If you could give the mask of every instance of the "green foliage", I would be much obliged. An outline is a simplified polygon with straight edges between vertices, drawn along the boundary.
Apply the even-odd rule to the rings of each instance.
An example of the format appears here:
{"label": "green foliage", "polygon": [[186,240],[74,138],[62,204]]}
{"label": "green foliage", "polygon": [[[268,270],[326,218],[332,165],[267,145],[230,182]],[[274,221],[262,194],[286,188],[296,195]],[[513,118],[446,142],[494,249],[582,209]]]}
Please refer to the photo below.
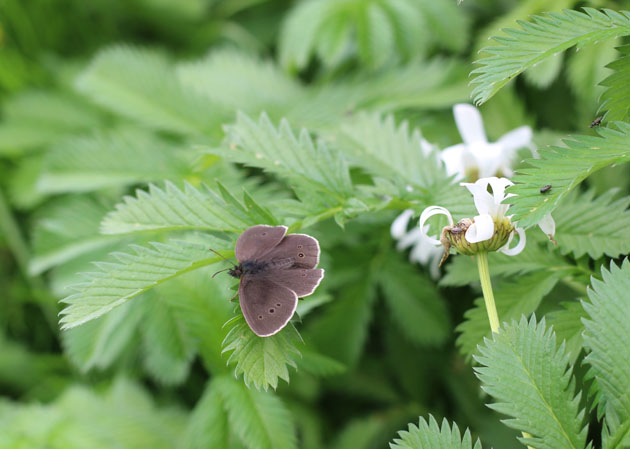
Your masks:
{"label": "green foliage", "polygon": [[36,275],[50,268],[67,262],[83,254],[111,245],[116,240],[109,236],[102,236],[97,234],[99,223],[110,207],[110,202],[87,196],[69,196],[52,201],[39,210],[34,222],[34,229],[32,235],[32,242],[33,254],[29,264],[29,273]]}
{"label": "green foliage", "polygon": [[225,48],[213,51],[201,60],[176,65],[177,77],[185,87],[207,98],[213,103],[218,104],[225,108],[236,109],[251,114],[258,114],[264,110],[273,117],[280,118],[280,114],[304,96],[304,88],[295,80],[284,75],[278,67],[270,61],[264,61],[255,56],[243,52]]}
{"label": "green foliage", "polygon": [[[369,449],[433,447],[513,449],[523,442],[531,448],[620,448],[630,445],[627,318],[628,262],[598,270],[630,252],[626,237],[630,191],[627,173],[628,150],[627,46],[614,50],[630,32],[630,16],[610,0],[588,3],[601,9],[568,10],[576,0],[481,1],[458,4],[451,0],[194,0],[66,1],[60,10],[49,0],[1,0],[0,112],[0,447],[70,448]],[[507,325],[491,335],[474,258],[452,255],[441,278],[413,252],[409,263],[390,234],[392,221],[405,208],[415,211],[408,230],[414,233],[421,210],[434,204],[447,208],[456,220],[479,215],[458,174],[450,177],[441,150],[473,137],[453,120],[452,105],[470,101],[469,72],[481,42],[498,33],[497,42],[475,72],[476,101],[495,98],[481,109],[489,141],[484,157],[506,149],[501,136],[522,125],[531,125],[541,158],[508,167],[516,173],[510,215],[528,230],[526,250],[514,257],[493,253],[488,256],[499,316]],[[224,272],[231,264],[208,249],[232,258],[235,239],[248,227],[259,223],[288,225],[290,233],[305,232],[319,239],[325,278],[314,294],[299,301],[296,317],[279,334],[263,339],[249,330],[234,296],[237,281]],[[556,246],[533,225],[550,211],[557,222]],[[495,404],[484,408],[470,359]],[[589,417],[592,441],[586,442],[585,410],[596,409]],[[493,94],[524,70],[525,80]],[[426,417],[397,436],[395,431],[420,415]],[[602,126],[590,131],[589,122],[606,111]],[[447,222],[438,216],[430,221],[433,233]],[[458,421],[439,424],[430,413]],[[512,160],[530,157],[525,147]],[[507,415],[504,428],[496,411]],[[561,54],[575,44],[579,52]],[[572,370],[585,359],[585,370]]]}
{"label": "green foliage", "polygon": [[596,199],[592,190],[583,194],[567,196],[555,211],[558,246],[561,252],[565,254],[571,252],[577,259],[587,253],[592,259],[597,259],[605,255],[614,258],[630,252],[630,242],[627,241],[625,229],[630,225],[630,212],[627,208],[630,204],[630,198],[626,197],[615,200],[616,190],[610,190]]}
{"label": "green foliage", "polygon": [[230,354],[226,363],[230,364],[235,363],[235,376],[243,374],[243,380],[247,386],[252,382],[256,388],[267,390],[269,386],[276,390],[279,378],[289,382],[289,366],[297,368],[295,359],[301,355],[295,344],[301,343],[301,338],[293,324],[289,323],[283,330],[272,336],[264,338],[257,337],[246,323],[242,315],[238,315],[227,323],[230,329],[223,343],[223,352]]}
{"label": "green foliage", "polygon": [[584,326],[581,320],[587,316],[580,302],[576,301],[568,303],[563,303],[562,308],[551,312],[546,315],[546,319],[556,335],[559,341],[564,341],[567,354],[569,354],[571,364],[574,365],[582,350]]}
{"label": "green foliage", "polygon": [[519,29],[512,28],[504,30],[507,36],[494,38],[499,44],[498,46],[485,48],[483,52],[491,54],[477,62],[482,65],[471,73],[478,74],[472,83],[478,84],[473,92],[476,104],[484,103],[513,78],[527,69],[575,45],[578,49],[602,40],[630,34],[630,16],[626,12],[619,13],[612,10],[599,11],[592,8],[584,8],[584,12],[565,10],[561,13],[549,13],[532,17],[531,22],[518,21]]}
{"label": "green foliage", "polygon": [[216,133],[224,113],[218,104],[213,104],[207,99],[202,99],[194,95],[193,91],[184,87],[177,77],[173,67],[169,64],[165,57],[157,52],[138,49],[125,46],[109,48],[100,52],[77,81],[79,89],[99,104],[127,118],[156,129],[180,133],[190,133],[194,135],[202,133]]}
{"label": "green foliage", "polygon": [[265,210],[255,203],[253,199],[245,194],[249,204],[244,205],[223,187],[219,185],[220,192],[215,192],[204,185],[200,188],[196,188],[186,182],[182,189],[167,181],[164,190],[150,183],[148,192],[136,190],[136,197],[126,196],[120,204],[102,220],[101,232],[105,234],[116,234],[146,231],[185,230],[210,230],[239,231],[258,223],[276,224],[275,219]]}
{"label": "green foliage", "polygon": [[213,380],[224,404],[230,427],[248,449],[290,449],[296,447],[296,438],[294,425],[291,415],[284,405],[277,397],[270,393],[249,389],[240,382],[234,379],[223,376]]}
{"label": "green foliage", "polygon": [[601,103],[600,107],[600,111],[606,111],[604,117],[606,121],[615,121],[617,120],[628,121],[628,113],[630,108],[628,82],[630,79],[630,46],[626,45],[617,48],[618,52],[623,56],[609,64],[605,67],[615,71],[600,83],[606,88],[600,99]]}
{"label": "green foliage", "polygon": [[[510,321],[518,319],[522,316],[529,316],[537,310],[544,297],[551,291],[558,281],[558,276],[552,272],[546,271],[538,271],[533,273],[519,277],[515,282],[503,285],[496,290],[495,300],[498,314],[501,321]],[[457,344],[463,354],[469,359],[477,352],[478,347],[483,341],[485,337],[490,337],[491,335],[486,307],[483,298],[476,298],[474,307],[466,311],[463,322],[457,327],[457,331],[461,333],[457,340]]]}
{"label": "green foliage", "polygon": [[69,133],[89,130],[102,124],[102,117],[93,107],[81,99],[66,92],[54,92],[39,90],[30,90],[14,96],[3,104],[3,113],[4,119],[0,126],[0,155],[18,155],[25,151],[34,149],[56,141]]}
{"label": "green foliage", "polygon": [[132,185],[138,183],[182,178],[188,176],[188,165],[184,155],[166,142],[147,132],[132,128],[123,128],[90,136],[76,137],[60,141],[50,149],[45,158],[42,171],[38,181],[39,190],[48,193],[58,193],[97,190],[110,187]]}
{"label": "green foliage", "polygon": [[388,255],[380,271],[375,277],[383,293],[386,303],[396,324],[409,339],[415,343],[425,345],[441,345],[449,336],[450,324],[444,300],[426,278],[419,276],[411,265],[404,261],[397,255]]}
{"label": "green foliage", "polygon": [[625,320],[630,315],[630,303],[627,298],[627,293],[630,283],[628,275],[630,271],[630,262],[626,258],[620,267],[611,262],[610,271],[602,269],[602,281],[593,279],[588,301],[583,302],[584,309],[588,315],[584,320],[584,345],[589,351],[584,361],[589,365],[589,376],[597,380],[597,397],[601,407],[606,406],[608,425],[614,429],[619,423],[630,421],[630,380],[627,375],[630,362],[630,332]]}
{"label": "green foliage", "polygon": [[584,411],[579,408],[580,394],[575,395],[575,382],[568,361],[569,357],[563,345],[557,346],[555,334],[546,327],[544,319],[538,324],[534,316],[528,321],[523,317],[520,321],[502,326],[499,333],[495,334],[480,347],[480,355],[475,358],[482,366],[475,369],[484,389],[496,402],[488,405],[493,409],[510,417],[503,422],[509,426],[532,435],[518,438],[525,444],[538,448],[558,449],[563,448],[585,448],[587,429],[582,423]]}
{"label": "green foliage", "polygon": [[290,71],[301,70],[307,66],[312,55],[316,55],[326,67],[335,68],[350,58],[355,57],[364,65],[370,68],[378,68],[393,62],[408,60],[424,53],[433,45],[438,45],[454,50],[460,50],[465,46],[468,29],[468,21],[459,8],[447,1],[421,1],[415,2],[407,0],[365,1],[358,2],[353,0],[334,1],[328,0],[312,0],[301,2],[290,12],[283,25],[280,40],[280,63]]}
{"label": "green foliage", "polygon": [[399,434],[401,439],[397,439],[389,446],[393,449],[426,449],[439,447],[445,449],[482,449],[479,439],[473,444],[472,438],[468,428],[462,436],[456,423],[450,426],[446,419],[443,420],[441,429],[434,417],[430,414],[428,423],[421,417],[418,426],[409,423],[408,431],[401,431]]}
{"label": "green foliage", "polygon": [[133,253],[118,253],[112,254],[119,262],[100,262],[95,264],[101,271],[85,274],[87,282],[73,286],[77,292],[61,300],[67,305],[61,313],[62,329],[69,329],[96,318],[161,283],[174,277],[210,264],[217,262],[218,257],[208,251],[207,245],[182,241],[174,241],[167,244],[155,242],[146,247],[132,245]]}
{"label": "green foliage", "polygon": [[349,197],[352,187],[347,167],[341,156],[332,151],[321,141],[315,144],[305,129],[300,132],[298,137],[295,136],[288,122],[282,121],[277,129],[263,113],[257,123],[243,114],[239,114],[236,123],[228,130],[227,141],[229,149],[213,149],[209,151],[233,161],[260,168],[286,179],[289,183],[302,189],[313,189],[319,194],[323,194],[332,201],[338,202]]}
{"label": "green foliage", "polygon": [[[630,161],[630,156],[627,149],[630,142],[630,125],[622,122],[614,122],[617,129],[603,128],[598,129],[599,136],[574,136],[569,140],[565,140],[566,148],[553,146],[540,151],[540,159],[527,159],[529,167],[521,169],[513,179],[516,185],[507,190],[517,195],[510,210],[521,226],[530,226],[541,220],[545,214],[552,212],[568,194],[593,172],[610,165]],[[551,190],[543,195],[540,191],[541,186],[552,185]]]}
{"label": "green foliage", "polygon": [[174,448],[183,432],[186,417],[181,411],[171,408],[159,408],[154,405],[147,393],[130,381],[118,379],[105,394],[98,394],[84,387],[76,386],[69,389],[51,404],[44,405],[36,404],[21,407],[8,401],[0,402],[0,409],[3,419],[0,423],[0,443],[6,447],[46,447],[56,449],[78,449],[88,447],[96,449],[104,449],[114,447],[122,447],[130,449],[143,448],[146,443],[158,449]]}

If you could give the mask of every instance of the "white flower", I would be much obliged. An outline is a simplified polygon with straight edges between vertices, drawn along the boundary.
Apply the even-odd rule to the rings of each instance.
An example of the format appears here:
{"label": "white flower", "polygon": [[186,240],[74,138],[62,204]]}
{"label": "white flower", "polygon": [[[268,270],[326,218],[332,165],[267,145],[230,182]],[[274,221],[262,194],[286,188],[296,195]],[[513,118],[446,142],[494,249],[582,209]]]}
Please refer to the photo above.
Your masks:
{"label": "white flower", "polygon": [[[468,189],[472,195],[479,215],[475,216],[473,222],[467,228],[464,235],[467,244],[472,244],[489,241],[496,238],[495,227],[499,226],[499,230],[509,229],[509,236],[506,243],[497,249],[505,254],[510,256],[518,254],[524,249],[526,241],[524,229],[517,227],[513,230],[519,235],[519,242],[515,247],[509,248],[513,237],[511,219],[505,215],[509,206],[501,203],[504,199],[514,195],[505,193],[505,188],[513,183],[505,178],[490,177],[480,179],[473,183],[460,183]],[[430,206],[423,211],[420,218],[420,231],[426,234],[424,226],[427,220],[431,217],[439,214],[447,216],[450,225],[444,229],[451,231],[454,226],[450,212],[445,208],[437,206]],[[442,240],[432,239],[433,244],[444,244]],[[465,249],[474,252],[475,248],[468,247]],[[488,193],[488,186],[492,188],[492,193]],[[498,244],[504,243],[500,238]]]}
{"label": "white flower", "polygon": [[[420,228],[415,226],[408,232],[409,222],[413,214],[413,210],[407,209],[400,214],[393,222],[390,229],[392,237],[398,240],[396,248],[400,251],[412,247],[409,257],[410,261],[414,262],[418,262],[423,265],[428,265],[431,276],[436,280],[439,276],[439,261],[442,254],[442,250],[434,245],[432,239],[423,233]],[[428,224],[425,230],[429,230]]]}
{"label": "white flower", "polygon": [[506,176],[512,176],[511,166],[515,152],[521,147],[531,146],[532,132],[530,126],[523,126],[515,129],[502,136],[496,143],[488,142],[484,129],[481,114],[474,106],[467,104],[458,104],[453,107],[456,125],[464,142],[447,148],[442,151],[441,156],[449,175],[456,175],[460,180],[473,173],[475,178],[481,178],[494,176],[500,173]]}

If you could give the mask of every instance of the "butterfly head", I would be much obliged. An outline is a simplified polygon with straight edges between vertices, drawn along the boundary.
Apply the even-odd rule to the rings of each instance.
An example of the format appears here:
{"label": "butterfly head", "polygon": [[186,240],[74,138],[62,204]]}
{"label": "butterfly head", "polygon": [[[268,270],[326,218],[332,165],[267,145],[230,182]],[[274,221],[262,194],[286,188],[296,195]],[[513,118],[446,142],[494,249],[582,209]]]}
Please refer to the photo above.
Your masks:
{"label": "butterfly head", "polygon": [[241,278],[242,276],[246,271],[241,263],[240,265],[236,265],[228,270],[229,275],[235,278]]}

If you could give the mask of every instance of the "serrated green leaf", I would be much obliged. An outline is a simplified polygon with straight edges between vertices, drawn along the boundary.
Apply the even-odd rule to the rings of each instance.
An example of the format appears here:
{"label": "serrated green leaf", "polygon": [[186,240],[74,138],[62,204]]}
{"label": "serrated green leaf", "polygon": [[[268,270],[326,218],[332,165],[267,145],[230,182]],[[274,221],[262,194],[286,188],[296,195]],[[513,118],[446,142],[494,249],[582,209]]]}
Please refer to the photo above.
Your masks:
{"label": "serrated green leaf", "polygon": [[392,115],[382,118],[377,115],[370,115],[362,113],[342,126],[342,135],[338,147],[348,155],[354,163],[368,170],[375,175],[385,177],[398,185],[401,192],[406,191],[409,185],[427,189],[439,182],[447,182],[448,178],[436,151],[422,136],[421,132],[417,129],[410,130],[408,122],[403,122],[397,127]]}
{"label": "serrated green leaf", "polygon": [[583,425],[584,411],[579,408],[580,394],[575,395],[575,380],[563,345],[557,346],[555,335],[552,330],[546,327],[544,319],[538,324],[534,315],[529,322],[525,317],[504,326],[479,348],[480,354],[474,359],[482,365],[474,370],[482,383],[482,389],[496,400],[489,407],[510,417],[502,421],[508,426],[529,434],[518,439],[525,444],[541,449],[583,449],[586,443],[587,427]]}
{"label": "serrated green leaf", "polygon": [[630,13],[607,10],[598,10],[591,8],[584,8],[584,12],[565,10],[560,13],[553,12],[532,17],[530,22],[518,21],[519,28],[504,30],[507,36],[493,38],[498,42],[497,46],[486,48],[482,51],[490,55],[476,62],[482,66],[471,72],[478,75],[471,81],[478,86],[472,91],[476,104],[484,103],[495,94],[498,90],[523,71],[546,59],[575,45],[579,48],[607,39],[630,34]]}
{"label": "serrated green leaf", "polygon": [[22,92],[7,99],[3,105],[3,120],[0,124],[0,154],[7,155],[17,155],[27,150],[43,146],[56,141],[71,133],[95,128],[101,126],[102,118],[95,108],[76,96],[60,91],[31,90]]}
{"label": "serrated green leaf", "polygon": [[280,118],[280,112],[296,101],[303,93],[303,88],[293,79],[286,76],[271,61],[263,61],[256,56],[225,48],[212,51],[203,59],[189,63],[181,64],[177,67],[177,76],[186,87],[208,98],[214,103],[222,105],[225,109],[240,110],[252,114],[258,114],[264,110],[273,117]]}
{"label": "serrated green leaf", "polygon": [[334,443],[330,445],[331,449],[371,449],[378,446],[375,442],[387,432],[387,421],[381,416],[370,416],[363,418],[353,419],[340,431]]}
{"label": "serrated green leaf", "polygon": [[234,202],[227,202],[216,193],[204,185],[197,189],[187,182],[182,189],[167,181],[162,189],[150,183],[148,192],[136,189],[136,197],[125,196],[122,203],[117,205],[115,210],[106,215],[101,224],[101,232],[105,234],[115,234],[148,231],[181,230],[216,230],[240,232],[250,226],[260,223],[260,213],[253,215],[248,212],[246,207],[233,197]]}
{"label": "serrated green leaf", "polygon": [[[309,340],[315,344],[321,352],[349,366],[356,364],[361,355],[367,335],[369,323],[372,318],[372,303],[376,296],[374,283],[368,279],[363,279],[346,285],[341,293],[323,313],[308,329]],[[341,334],[344,338],[340,339]]]}
{"label": "serrated green leaf", "polygon": [[528,70],[524,72],[524,79],[530,84],[540,89],[548,88],[556,79],[560,73],[563,65],[563,59],[561,54],[557,54],[545,59],[533,66]]}
{"label": "serrated green leaf", "polygon": [[616,120],[627,121],[630,108],[630,91],[628,87],[630,79],[630,44],[616,48],[622,56],[605,67],[615,71],[600,83],[607,88],[600,98],[600,105],[599,112],[606,111],[604,117],[606,121],[614,121]]}
{"label": "serrated green leaf", "polygon": [[181,320],[177,309],[171,306],[168,301],[156,295],[151,295],[147,304],[146,316],[142,323],[143,353],[144,367],[153,378],[164,384],[170,385],[182,383],[187,377],[197,346],[191,330],[187,327],[185,321]]}
{"label": "serrated green leaf", "polygon": [[85,274],[87,281],[83,283],[74,285],[75,293],[61,300],[67,305],[61,312],[62,317],[60,321],[63,330],[75,327],[100,316],[155,286],[172,278],[218,261],[218,257],[208,251],[208,245],[181,241],[174,241],[168,244],[152,243],[150,247],[131,245],[134,253],[115,253],[114,257],[120,262],[101,262],[96,264],[100,271]]}
{"label": "serrated green leaf", "polygon": [[339,153],[333,152],[321,141],[315,144],[304,128],[296,138],[287,120],[282,120],[278,128],[274,127],[266,114],[262,114],[258,122],[252,120],[244,114],[239,113],[236,124],[229,128],[227,137],[228,149],[213,148],[208,151],[232,161],[263,169],[278,175],[303,188],[312,189],[320,195],[325,194],[330,202],[338,203],[349,196],[352,190],[348,169],[344,160]]}
{"label": "serrated green leaf", "polygon": [[462,437],[458,426],[454,423],[451,427],[446,419],[443,420],[441,428],[433,416],[429,414],[429,421],[428,423],[421,417],[418,425],[409,424],[408,430],[399,432],[399,439],[395,439],[390,445],[390,449],[432,449],[436,448],[445,449],[481,449],[482,447],[478,439],[474,444],[469,430],[467,428]]}
{"label": "serrated green leaf", "polygon": [[148,447],[159,449],[171,449],[177,446],[182,435],[187,417],[183,412],[172,407],[157,408],[148,394],[136,385],[119,377],[104,393],[98,393],[76,384],[66,389],[61,396],[46,404],[17,404],[5,402],[0,406],[3,419],[0,423],[0,437],[5,447],[44,447],[54,449],[76,449],[81,448],[102,449],[113,448],[140,449]]}
{"label": "serrated green leaf", "polygon": [[96,133],[90,136],[75,137],[58,142],[47,152],[40,177],[37,184],[39,190],[49,194],[54,193],[88,191],[117,186],[121,186],[173,178],[177,179],[185,177],[190,172],[187,161],[177,149],[147,132],[132,128],[124,128],[113,131]]}
{"label": "serrated green leaf", "polygon": [[87,253],[100,249],[106,248],[120,241],[118,237],[97,235],[99,223],[110,206],[110,202],[87,196],[67,196],[50,201],[45,207],[39,208],[35,216],[32,240],[33,253],[29,263],[29,272],[35,276],[51,268],[65,263]]}
{"label": "serrated green leaf", "polygon": [[156,52],[125,46],[116,46],[100,51],[77,80],[77,86],[85,94],[99,104],[115,112],[145,125],[158,129],[177,133],[219,135],[221,121],[226,115],[219,105],[211,103],[209,99],[195,96],[193,91],[183,86],[176,76],[174,70],[163,56]]}
{"label": "serrated green leaf", "polygon": [[[510,211],[520,226],[528,227],[537,223],[548,213],[558,207],[567,195],[587,177],[594,172],[609,165],[630,161],[630,124],[615,121],[616,130],[609,128],[598,128],[599,136],[575,136],[564,142],[567,147],[550,147],[539,151],[540,159],[528,159],[529,168],[520,169],[513,180],[516,185],[508,188],[507,192],[518,195],[508,201],[513,204]],[[551,185],[552,189],[543,194],[539,190],[546,185]]]}
{"label": "serrated green leaf", "polygon": [[297,369],[296,360],[300,354],[297,344],[302,342],[301,337],[294,325],[290,323],[281,331],[269,337],[258,337],[249,327],[240,313],[228,322],[230,329],[223,343],[223,353],[230,353],[227,364],[235,364],[234,371],[236,376],[243,374],[243,379],[246,385],[253,384],[258,389],[267,390],[270,386],[276,390],[279,378],[289,382],[289,366]]}
{"label": "serrated green leaf", "polygon": [[592,278],[592,290],[587,291],[590,300],[582,303],[588,317],[583,320],[585,329],[584,336],[584,345],[589,351],[584,361],[590,366],[589,375],[597,380],[598,400],[617,415],[620,422],[630,419],[630,365],[630,330],[627,324],[627,319],[630,315],[630,301],[628,301],[628,292],[630,288],[630,262],[626,258],[620,267],[611,262],[610,271],[602,268],[602,281]]}
{"label": "serrated green leaf", "polygon": [[346,366],[339,362],[333,359],[306,347],[300,349],[301,356],[297,361],[298,369],[302,369],[307,372],[314,375],[323,377],[339,375],[346,371]]}
{"label": "serrated green leaf", "polygon": [[279,398],[270,392],[265,392],[249,389],[241,382],[225,376],[221,376],[213,380],[227,410],[231,430],[237,435],[248,449],[292,449],[297,447],[294,422],[289,412]]}
{"label": "serrated green leaf", "polygon": [[581,320],[587,316],[580,302],[576,301],[568,303],[563,303],[561,309],[550,312],[545,317],[560,342],[564,340],[566,351],[569,356],[571,364],[575,363],[582,349],[584,326]]}
{"label": "serrated green leaf", "polygon": [[437,292],[433,283],[418,273],[412,265],[401,259],[399,254],[389,253],[377,274],[376,279],[383,292],[385,300],[394,320],[406,337],[415,343],[423,345],[440,345],[447,339],[450,333],[450,320],[447,312],[445,300]]}
{"label": "serrated green leaf", "polygon": [[[567,81],[574,94],[585,103],[584,108],[591,115],[594,107],[600,100],[602,95],[607,89],[600,84],[611,71],[607,65],[616,59],[618,54],[615,48],[620,44],[620,39],[610,39],[587,47],[572,55],[567,64]],[[620,119],[608,116],[607,120],[618,120]],[[588,119],[584,122],[588,123]]]}
{"label": "serrated green leaf", "polygon": [[229,301],[234,293],[229,287],[233,284],[232,278],[226,272],[224,276],[211,277],[210,273],[218,271],[220,267],[214,269],[202,269],[191,272],[158,286],[156,292],[168,305],[175,313],[177,319],[188,333],[194,338],[206,370],[214,375],[230,371],[226,366],[226,361],[222,354],[222,343],[226,336],[228,331],[224,326],[225,322],[233,317],[233,305]]}
{"label": "serrated green leaf", "polygon": [[611,190],[596,198],[593,190],[566,197],[556,210],[554,214],[556,225],[556,239],[558,243],[558,247],[563,254],[572,253],[577,259],[587,253],[592,259],[598,259],[604,255],[614,258],[630,252],[630,244],[625,231],[630,225],[630,212],[628,208],[630,204],[630,197],[615,199],[617,190]]}
{"label": "serrated green leaf", "polygon": [[457,52],[464,50],[468,44],[470,36],[470,22],[469,17],[465,14],[464,9],[454,2],[447,0],[422,0],[418,2],[418,6],[430,32],[430,38],[439,46]]}
{"label": "serrated green leaf", "polygon": [[215,383],[214,379],[207,382],[206,387],[202,396],[197,403],[190,416],[185,436],[185,444],[182,446],[189,449],[205,449],[209,448],[218,449],[230,449],[230,434],[227,413],[221,394],[218,390],[220,383]]}
{"label": "serrated green leaf", "polygon": [[[536,311],[542,300],[559,281],[559,276],[552,272],[539,270],[531,274],[518,277],[515,282],[504,285],[495,291],[495,299],[499,321],[504,322],[520,319],[523,315],[528,316]],[[487,311],[483,298],[476,298],[474,308],[470,309],[464,314],[465,320],[456,329],[460,334],[456,340],[461,352],[469,359],[477,350],[478,346],[482,343],[484,338],[490,336],[491,332]]]}
{"label": "serrated green leaf", "polygon": [[125,349],[131,346],[132,339],[136,336],[139,323],[146,316],[147,308],[143,301],[124,304],[110,313],[89,322],[82,326],[68,330],[62,333],[62,339],[64,351],[75,365],[83,372],[96,368],[102,370],[110,367]]}

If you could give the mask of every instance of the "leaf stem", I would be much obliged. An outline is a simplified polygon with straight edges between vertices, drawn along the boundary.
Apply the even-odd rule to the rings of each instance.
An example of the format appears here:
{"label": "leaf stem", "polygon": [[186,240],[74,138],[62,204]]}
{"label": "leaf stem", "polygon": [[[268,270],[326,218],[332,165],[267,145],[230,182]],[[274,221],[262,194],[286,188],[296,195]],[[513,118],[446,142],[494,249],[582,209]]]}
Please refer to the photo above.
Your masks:
{"label": "leaf stem", "polygon": [[482,290],[490,324],[491,329],[493,333],[498,333],[499,327],[499,319],[493,294],[488,263],[487,252],[482,252],[477,254],[477,261]]}

